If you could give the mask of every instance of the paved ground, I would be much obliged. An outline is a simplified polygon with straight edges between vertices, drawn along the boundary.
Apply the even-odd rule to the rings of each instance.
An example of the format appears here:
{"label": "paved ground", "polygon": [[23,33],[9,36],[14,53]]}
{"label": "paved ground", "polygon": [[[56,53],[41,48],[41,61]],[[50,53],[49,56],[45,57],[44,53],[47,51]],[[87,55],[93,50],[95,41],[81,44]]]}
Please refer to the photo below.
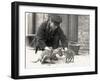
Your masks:
{"label": "paved ground", "polygon": [[[85,53],[80,55],[75,55],[74,59],[74,63],[65,63],[65,57],[64,56],[62,57],[58,57],[59,60],[55,62],[57,63],[55,64],[67,64],[69,67],[70,65],[77,66],[85,66],[89,65],[89,54]],[[40,67],[44,65],[44,64],[39,63],[41,62],[33,63],[33,61],[34,61],[38,60],[36,59],[39,58],[39,54],[35,54],[33,49],[28,47],[26,49],[26,67],[27,69],[31,69],[35,67]],[[48,64],[45,64],[45,66],[48,66]],[[52,64],[51,63],[51,65],[52,65]]]}

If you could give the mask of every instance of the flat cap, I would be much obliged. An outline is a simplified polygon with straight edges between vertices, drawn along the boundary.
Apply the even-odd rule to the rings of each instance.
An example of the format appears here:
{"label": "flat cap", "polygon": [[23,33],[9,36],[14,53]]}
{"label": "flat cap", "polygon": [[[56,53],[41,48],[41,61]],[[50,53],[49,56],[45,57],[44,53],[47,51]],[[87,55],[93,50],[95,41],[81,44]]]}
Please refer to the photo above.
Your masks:
{"label": "flat cap", "polygon": [[61,15],[60,17],[58,14],[49,14],[48,16],[50,17],[52,22],[61,23],[62,21]]}

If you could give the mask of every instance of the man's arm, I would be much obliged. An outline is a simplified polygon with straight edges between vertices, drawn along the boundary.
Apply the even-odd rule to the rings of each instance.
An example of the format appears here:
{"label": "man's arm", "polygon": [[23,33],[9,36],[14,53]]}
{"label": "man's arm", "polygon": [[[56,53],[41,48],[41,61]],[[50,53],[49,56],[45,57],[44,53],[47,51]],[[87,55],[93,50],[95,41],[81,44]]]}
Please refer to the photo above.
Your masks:
{"label": "man's arm", "polygon": [[36,41],[37,39],[36,44],[36,54],[38,50],[44,50],[45,46],[46,46],[44,36],[45,30],[44,32],[46,25],[46,23],[42,23],[39,28],[36,35]]}
{"label": "man's arm", "polygon": [[59,30],[59,34],[61,42],[61,45],[63,48],[68,47],[68,41],[65,35],[64,34],[63,30],[60,28]]}

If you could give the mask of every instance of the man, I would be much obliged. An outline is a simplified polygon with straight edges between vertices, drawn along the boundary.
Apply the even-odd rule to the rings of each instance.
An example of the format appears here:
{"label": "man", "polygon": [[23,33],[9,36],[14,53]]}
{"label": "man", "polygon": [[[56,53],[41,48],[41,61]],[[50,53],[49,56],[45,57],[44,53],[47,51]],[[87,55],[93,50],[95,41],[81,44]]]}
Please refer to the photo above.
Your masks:
{"label": "man", "polygon": [[[41,24],[37,32],[36,37],[36,42],[35,43],[36,47],[35,45],[36,49],[35,53],[36,51],[36,54],[38,50],[50,50],[54,49],[52,50],[56,49],[60,46],[64,47],[63,48],[67,47],[68,43],[67,45],[67,41],[66,37],[63,32],[61,28],[60,27],[61,22],[62,24],[62,19],[59,15],[55,14],[49,14],[49,19]],[[56,57],[53,58],[58,59]]]}
{"label": "man", "polygon": [[36,39],[37,40],[36,43],[36,53],[38,49],[39,50],[44,50],[46,48],[50,49],[48,48],[51,47],[54,49],[58,48],[60,45],[61,42],[61,45],[63,48],[67,46],[67,41],[66,37],[63,32],[61,28],[60,29],[60,25],[62,21],[62,19],[59,15],[55,14],[49,14],[49,18],[48,21],[43,22],[40,26],[37,32]]}

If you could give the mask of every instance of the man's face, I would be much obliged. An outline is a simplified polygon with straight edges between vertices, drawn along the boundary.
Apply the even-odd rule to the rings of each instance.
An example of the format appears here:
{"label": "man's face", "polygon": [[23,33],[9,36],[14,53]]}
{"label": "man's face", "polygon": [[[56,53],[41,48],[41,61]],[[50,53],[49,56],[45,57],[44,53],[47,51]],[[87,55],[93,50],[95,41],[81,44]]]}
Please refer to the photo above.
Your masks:
{"label": "man's face", "polygon": [[53,30],[57,29],[60,24],[56,23],[51,21],[50,24],[51,29]]}

